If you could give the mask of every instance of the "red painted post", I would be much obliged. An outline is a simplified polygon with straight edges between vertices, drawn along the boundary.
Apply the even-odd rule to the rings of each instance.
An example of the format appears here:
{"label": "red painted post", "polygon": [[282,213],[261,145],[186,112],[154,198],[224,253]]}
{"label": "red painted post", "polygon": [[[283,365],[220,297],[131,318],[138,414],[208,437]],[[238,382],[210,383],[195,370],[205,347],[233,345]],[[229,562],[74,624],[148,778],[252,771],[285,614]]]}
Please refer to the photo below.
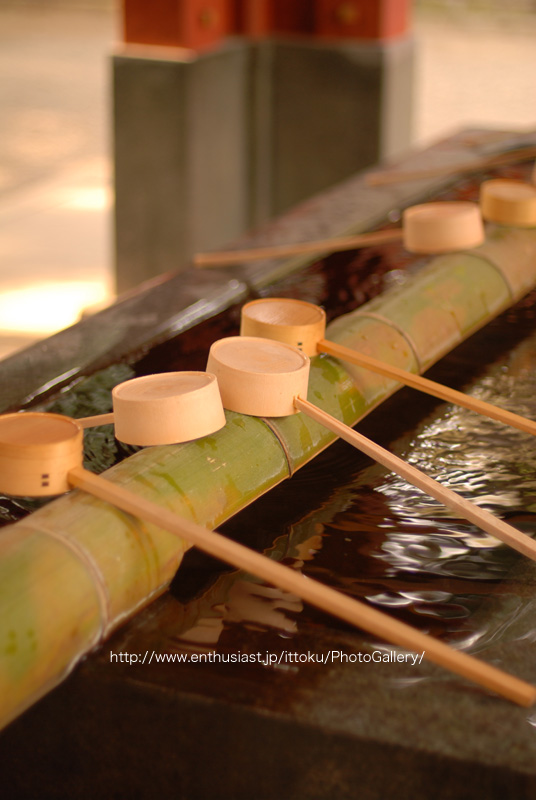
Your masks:
{"label": "red painted post", "polygon": [[273,0],[231,0],[232,18],[232,22],[235,32],[254,38],[264,37],[271,34],[274,29],[274,19]]}
{"label": "red painted post", "polygon": [[315,0],[273,0],[274,31],[285,33],[308,34],[314,33],[315,21]]}
{"label": "red painted post", "polygon": [[126,43],[155,45],[202,50],[215,46],[228,33],[230,25],[230,13],[229,0],[153,0],[149,3],[145,0],[123,0],[124,39]]}
{"label": "red painted post", "polygon": [[231,0],[232,16],[236,32],[255,38],[277,33],[313,34],[315,18],[315,0]]}
{"label": "red painted post", "polygon": [[363,39],[386,39],[395,38],[408,32],[410,25],[410,14],[411,0],[315,0],[315,30],[317,35],[321,37]]}

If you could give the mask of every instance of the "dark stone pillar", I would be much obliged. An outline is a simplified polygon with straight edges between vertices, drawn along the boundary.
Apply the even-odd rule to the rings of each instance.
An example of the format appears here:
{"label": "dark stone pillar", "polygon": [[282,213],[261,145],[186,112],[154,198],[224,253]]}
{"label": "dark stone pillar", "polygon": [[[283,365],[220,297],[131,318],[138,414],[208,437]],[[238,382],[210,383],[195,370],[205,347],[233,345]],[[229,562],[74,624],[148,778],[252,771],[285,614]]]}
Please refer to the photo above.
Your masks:
{"label": "dark stone pillar", "polygon": [[257,191],[257,221],[285,210],[311,195],[382,159],[404,152],[410,146],[413,102],[413,41],[407,37],[393,41],[356,43],[352,41],[321,42],[308,39],[268,40],[257,45],[256,90],[253,94],[252,103],[257,124],[254,144],[255,162],[253,166],[254,184]]}
{"label": "dark stone pillar", "polygon": [[311,195],[380,160],[403,152],[410,146],[413,84],[413,43],[408,34],[408,0],[380,0],[343,2],[338,0],[254,0],[226,4],[221,0],[160,0],[156,5],[127,0],[124,7],[126,48],[114,58],[114,117],[116,212],[116,274],[119,293],[163,272],[181,270],[195,252],[219,247]]}
{"label": "dark stone pillar", "polygon": [[167,59],[150,54],[136,55],[132,52],[114,57],[114,128],[116,215],[116,264],[117,288],[120,293],[163,272],[178,270],[195,251],[219,246],[246,230],[250,221],[247,189],[248,131],[247,79],[248,45],[234,41],[212,52],[200,54],[187,51],[186,56]]}

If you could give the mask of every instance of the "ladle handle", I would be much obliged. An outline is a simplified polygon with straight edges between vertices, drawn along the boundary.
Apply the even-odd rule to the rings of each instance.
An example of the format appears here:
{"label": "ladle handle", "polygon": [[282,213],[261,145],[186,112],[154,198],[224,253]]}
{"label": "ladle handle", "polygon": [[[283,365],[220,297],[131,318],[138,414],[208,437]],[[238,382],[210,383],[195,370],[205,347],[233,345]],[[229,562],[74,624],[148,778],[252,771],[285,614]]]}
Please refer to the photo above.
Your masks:
{"label": "ladle handle", "polygon": [[424,652],[428,659],[489,689],[527,708],[536,701],[536,687],[466,654],[452,649],[447,645],[345,595],[215,532],[210,531],[118,486],[77,466],[69,472],[68,479],[71,484],[129,513],[187,540],[192,544],[231,565],[254,575],[299,597],[303,600],[341,619],[389,642],[417,653]]}
{"label": "ladle handle", "polygon": [[295,398],[294,403],[296,408],[326,427],[338,436],[390,470],[403,478],[477,526],[529,558],[536,561],[536,542],[528,536],[434,480],[421,471],[341,422],[313,404],[301,398]]}
{"label": "ladle handle", "polygon": [[84,429],[98,426],[108,424],[114,424],[114,413],[110,413],[106,414],[91,416],[74,420]]}
{"label": "ladle handle", "polygon": [[194,256],[193,262],[196,267],[212,267],[227,266],[257,260],[273,258],[280,258],[311,253],[330,253],[360,248],[401,240],[403,236],[402,229],[396,229],[373,232],[346,237],[334,238],[294,244],[271,246],[259,248],[230,251],[199,253]]}
{"label": "ladle handle", "polygon": [[532,435],[536,435],[536,422],[438,383],[378,360],[346,347],[326,340],[322,340],[316,344],[318,352],[326,353],[346,362],[360,366],[389,378],[396,380],[405,385],[488,417]]}
{"label": "ladle handle", "polygon": [[496,166],[528,160],[536,157],[536,146],[528,146],[496,155],[468,161],[464,164],[454,164],[425,169],[410,171],[399,171],[374,172],[366,176],[366,181],[369,186],[379,186],[443,176],[483,170]]}

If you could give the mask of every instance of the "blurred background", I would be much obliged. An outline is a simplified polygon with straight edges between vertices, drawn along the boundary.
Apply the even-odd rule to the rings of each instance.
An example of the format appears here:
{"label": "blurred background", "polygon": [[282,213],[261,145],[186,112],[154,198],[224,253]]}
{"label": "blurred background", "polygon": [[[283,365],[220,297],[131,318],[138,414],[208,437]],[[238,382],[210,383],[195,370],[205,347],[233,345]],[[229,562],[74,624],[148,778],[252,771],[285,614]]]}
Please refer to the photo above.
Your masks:
{"label": "blurred background", "polygon": [[[110,58],[121,36],[121,8],[116,0],[0,0],[0,358],[75,322],[83,312],[113,300],[114,285],[113,242],[113,185],[111,101],[112,70]],[[422,147],[461,128],[474,126],[494,129],[527,130],[536,128],[536,2],[512,0],[506,6],[498,0],[446,0],[434,2],[417,1],[412,8],[412,34],[416,43],[416,58],[412,146]]]}

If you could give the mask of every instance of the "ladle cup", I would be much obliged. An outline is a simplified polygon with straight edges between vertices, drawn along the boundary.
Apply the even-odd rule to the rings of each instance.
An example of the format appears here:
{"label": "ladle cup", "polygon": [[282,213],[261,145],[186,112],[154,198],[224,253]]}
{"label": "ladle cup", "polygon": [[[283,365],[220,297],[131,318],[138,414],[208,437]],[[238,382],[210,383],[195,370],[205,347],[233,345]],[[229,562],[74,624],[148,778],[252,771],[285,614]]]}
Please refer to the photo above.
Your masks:
{"label": "ladle cup", "polygon": [[119,384],[112,391],[113,413],[88,417],[76,420],[83,429],[113,422],[117,439],[123,443],[141,446],[163,445],[183,442],[209,435],[225,426],[225,417],[215,376],[203,372],[193,371],[154,374],[132,379]]}
{"label": "ladle cup", "polygon": [[517,180],[499,179],[482,182],[480,189],[480,203],[483,219],[502,225],[525,228],[530,227],[536,227],[536,185]]}

